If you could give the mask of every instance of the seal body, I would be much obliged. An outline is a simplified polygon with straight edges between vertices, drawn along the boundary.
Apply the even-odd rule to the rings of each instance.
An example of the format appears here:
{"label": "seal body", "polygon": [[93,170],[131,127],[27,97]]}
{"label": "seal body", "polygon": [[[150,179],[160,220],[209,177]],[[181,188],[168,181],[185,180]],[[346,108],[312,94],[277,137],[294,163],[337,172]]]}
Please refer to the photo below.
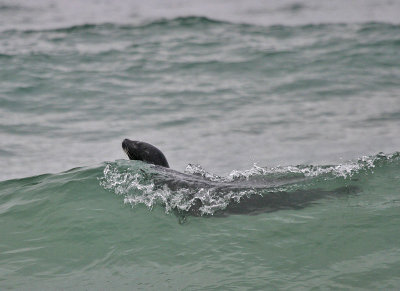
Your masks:
{"label": "seal body", "polygon": [[[193,199],[193,203],[188,210],[176,210],[180,214],[185,213],[197,216],[204,215],[200,208],[204,207],[204,203],[200,198],[194,196],[198,193],[206,191],[208,195],[212,195],[212,199],[224,199],[228,202],[226,207],[215,212],[213,215],[224,216],[231,214],[248,214],[252,215],[272,211],[294,209],[302,209],[310,205],[314,204],[317,200],[325,198],[336,198],[341,196],[354,194],[360,191],[358,187],[350,185],[332,190],[315,189],[290,191],[273,191],[274,187],[286,185],[284,183],[292,184],[290,178],[280,184],[275,181],[262,181],[262,183],[241,180],[228,182],[226,181],[213,181],[202,176],[183,173],[168,168],[170,167],[164,155],[159,149],[152,145],[145,142],[135,141],[125,139],[122,143],[122,148],[128,156],[130,160],[139,160],[156,166],[152,176],[156,189],[163,188],[166,184],[170,190],[177,191],[184,188],[188,199]],[[232,198],[232,193],[248,193],[238,198]]]}
{"label": "seal body", "polygon": [[165,167],[169,169],[169,165],[163,153],[159,149],[152,145],[145,142],[137,141],[133,141],[128,139],[124,139],[122,143],[122,147],[125,152],[128,156],[130,160],[140,160],[148,163]]}

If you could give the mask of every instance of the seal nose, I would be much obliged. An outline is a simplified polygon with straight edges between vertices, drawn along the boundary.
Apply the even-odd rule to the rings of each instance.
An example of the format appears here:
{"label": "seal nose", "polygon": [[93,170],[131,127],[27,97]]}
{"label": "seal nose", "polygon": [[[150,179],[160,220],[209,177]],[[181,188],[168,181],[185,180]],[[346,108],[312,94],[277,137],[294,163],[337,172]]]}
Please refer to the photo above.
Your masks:
{"label": "seal nose", "polygon": [[125,149],[127,148],[129,141],[129,139],[124,139],[122,143],[122,148]]}

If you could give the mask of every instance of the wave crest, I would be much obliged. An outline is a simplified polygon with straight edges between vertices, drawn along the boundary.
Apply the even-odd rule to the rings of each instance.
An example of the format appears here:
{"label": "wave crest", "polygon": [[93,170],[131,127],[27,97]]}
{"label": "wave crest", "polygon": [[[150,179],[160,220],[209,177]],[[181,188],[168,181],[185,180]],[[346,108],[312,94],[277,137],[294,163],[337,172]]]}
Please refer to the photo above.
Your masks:
{"label": "wave crest", "polygon": [[[306,24],[297,26],[277,24],[273,24],[267,26],[228,21],[215,19],[203,16],[182,16],[182,17],[154,19],[138,23],[116,23],[112,22],[90,23],[84,23],[63,27],[59,27],[39,29],[28,29],[22,30],[14,29],[2,31],[11,34],[20,32],[29,34],[31,33],[54,32],[74,33],[92,31],[115,30],[128,30],[156,28],[163,28],[167,29],[174,28],[190,28],[197,27],[202,28],[210,26],[216,26],[227,25],[236,27],[242,29],[249,29],[250,32],[261,33],[275,33],[283,30],[288,31],[298,30],[307,32],[311,30],[319,30],[331,27],[339,27],[354,26],[354,24],[340,23],[312,24]],[[388,23],[384,22],[366,22],[357,24],[359,34],[360,33],[369,33],[372,31],[378,31],[390,29],[393,30],[397,30],[400,26],[399,24]]]}
{"label": "wave crest", "polygon": [[[172,170],[150,165],[138,161],[108,163],[104,169],[100,183],[102,187],[124,197],[124,203],[134,206],[142,203],[150,209],[157,205],[163,205],[167,214],[171,211],[186,212],[197,215],[211,215],[233,207],[246,203],[250,203],[252,199],[259,203],[277,203],[281,199],[285,199],[285,207],[290,206],[294,208],[298,206],[289,201],[291,199],[300,205],[308,205],[310,201],[328,196],[337,195],[350,192],[356,188],[352,183],[362,176],[373,174],[374,170],[399,160],[399,153],[385,155],[381,153],[374,156],[365,156],[353,162],[329,166],[319,166],[307,165],[265,168],[254,165],[251,169],[243,171],[233,171],[225,178],[208,172],[199,165],[191,164],[187,166],[184,174]],[[268,198],[269,202],[259,202],[263,198]],[[299,197],[306,199],[307,203],[299,201]],[[283,208],[275,205],[277,210]],[[177,185],[175,180],[179,180]]]}

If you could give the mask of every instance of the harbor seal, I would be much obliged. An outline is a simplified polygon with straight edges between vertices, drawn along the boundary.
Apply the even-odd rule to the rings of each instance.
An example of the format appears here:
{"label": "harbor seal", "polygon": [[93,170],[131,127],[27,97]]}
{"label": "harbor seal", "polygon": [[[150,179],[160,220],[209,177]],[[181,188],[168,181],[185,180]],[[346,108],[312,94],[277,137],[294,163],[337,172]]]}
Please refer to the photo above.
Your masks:
{"label": "harbor seal", "polygon": [[133,141],[128,139],[124,139],[122,143],[122,147],[124,151],[128,156],[130,160],[139,160],[144,162],[169,168],[169,165],[163,153],[159,149],[152,145],[145,142],[137,141]]}
{"label": "harbor seal", "polygon": [[[200,198],[196,198],[197,193],[201,193],[205,191],[215,199],[227,199],[227,204],[224,209],[217,210],[213,215],[223,216],[231,214],[256,214],[286,209],[302,209],[315,203],[315,201],[324,198],[334,198],[359,192],[359,187],[348,185],[331,190],[314,189],[287,191],[275,190],[274,188],[278,186],[293,185],[293,180],[289,177],[280,181],[268,180],[261,183],[254,181],[244,180],[230,181],[214,181],[202,176],[190,174],[182,173],[169,168],[169,165],[164,155],[159,149],[152,145],[144,142],[125,139],[122,143],[122,147],[124,151],[128,156],[130,160],[138,160],[146,163],[155,165],[155,170],[152,176],[156,189],[160,189],[167,185],[170,190],[175,191],[182,189],[186,189],[187,199],[193,199],[193,204],[185,212],[197,216],[203,215],[201,209],[205,203]],[[244,193],[247,195],[241,195],[239,200],[231,197],[233,193]],[[308,178],[304,177],[303,179],[294,178],[296,182],[306,181]]]}

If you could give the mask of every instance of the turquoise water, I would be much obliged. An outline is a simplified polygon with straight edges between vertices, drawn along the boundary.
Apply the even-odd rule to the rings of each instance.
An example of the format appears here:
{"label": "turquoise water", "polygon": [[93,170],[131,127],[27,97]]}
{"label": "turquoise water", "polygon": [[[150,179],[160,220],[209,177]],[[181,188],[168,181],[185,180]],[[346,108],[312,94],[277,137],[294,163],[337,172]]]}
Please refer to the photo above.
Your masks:
{"label": "turquoise water", "polygon": [[[254,215],[230,215],[226,217],[204,216],[188,216],[181,221],[170,206],[185,208],[187,201],[181,200],[174,204],[172,200],[180,195],[179,191],[154,190],[153,179],[149,178],[154,170],[140,162],[116,161],[89,168],[79,168],[58,174],[50,174],[16,180],[0,182],[1,250],[0,284],[6,288],[37,290],[50,289],[96,290],[101,289],[185,289],[190,290],[219,289],[306,289],[314,288],[345,289],[396,289],[399,285],[400,251],[398,226],[400,222],[399,175],[400,162],[398,154],[388,156],[382,155],[339,166],[267,169],[262,174],[258,168],[246,174],[248,180],[267,178],[293,179],[293,175],[308,177],[307,180],[268,190],[279,191],[299,189],[310,191],[315,188],[334,191],[339,187],[358,187],[357,193],[318,200],[300,210],[281,210]],[[236,173],[226,177],[236,181],[244,178]],[[197,168],[192,174],[201,174]]]}
{"label": "turquoise water", "polygon": [[[394,1],[365,1],[361,3],[309,1],[184,2],[176,1],[51,1],[0,1],[0,289],[35,290],[94,290],[115,288],[119,290],[173,290],[348,289],[397,290],[400,285],[399,189],[400,101],[400,4]],[[124,138],[147,141],[163,151],[173,171],[167,172],[139,162],[127,161],[120,144]],[[246,202],[258,200],[252,210]]]}

